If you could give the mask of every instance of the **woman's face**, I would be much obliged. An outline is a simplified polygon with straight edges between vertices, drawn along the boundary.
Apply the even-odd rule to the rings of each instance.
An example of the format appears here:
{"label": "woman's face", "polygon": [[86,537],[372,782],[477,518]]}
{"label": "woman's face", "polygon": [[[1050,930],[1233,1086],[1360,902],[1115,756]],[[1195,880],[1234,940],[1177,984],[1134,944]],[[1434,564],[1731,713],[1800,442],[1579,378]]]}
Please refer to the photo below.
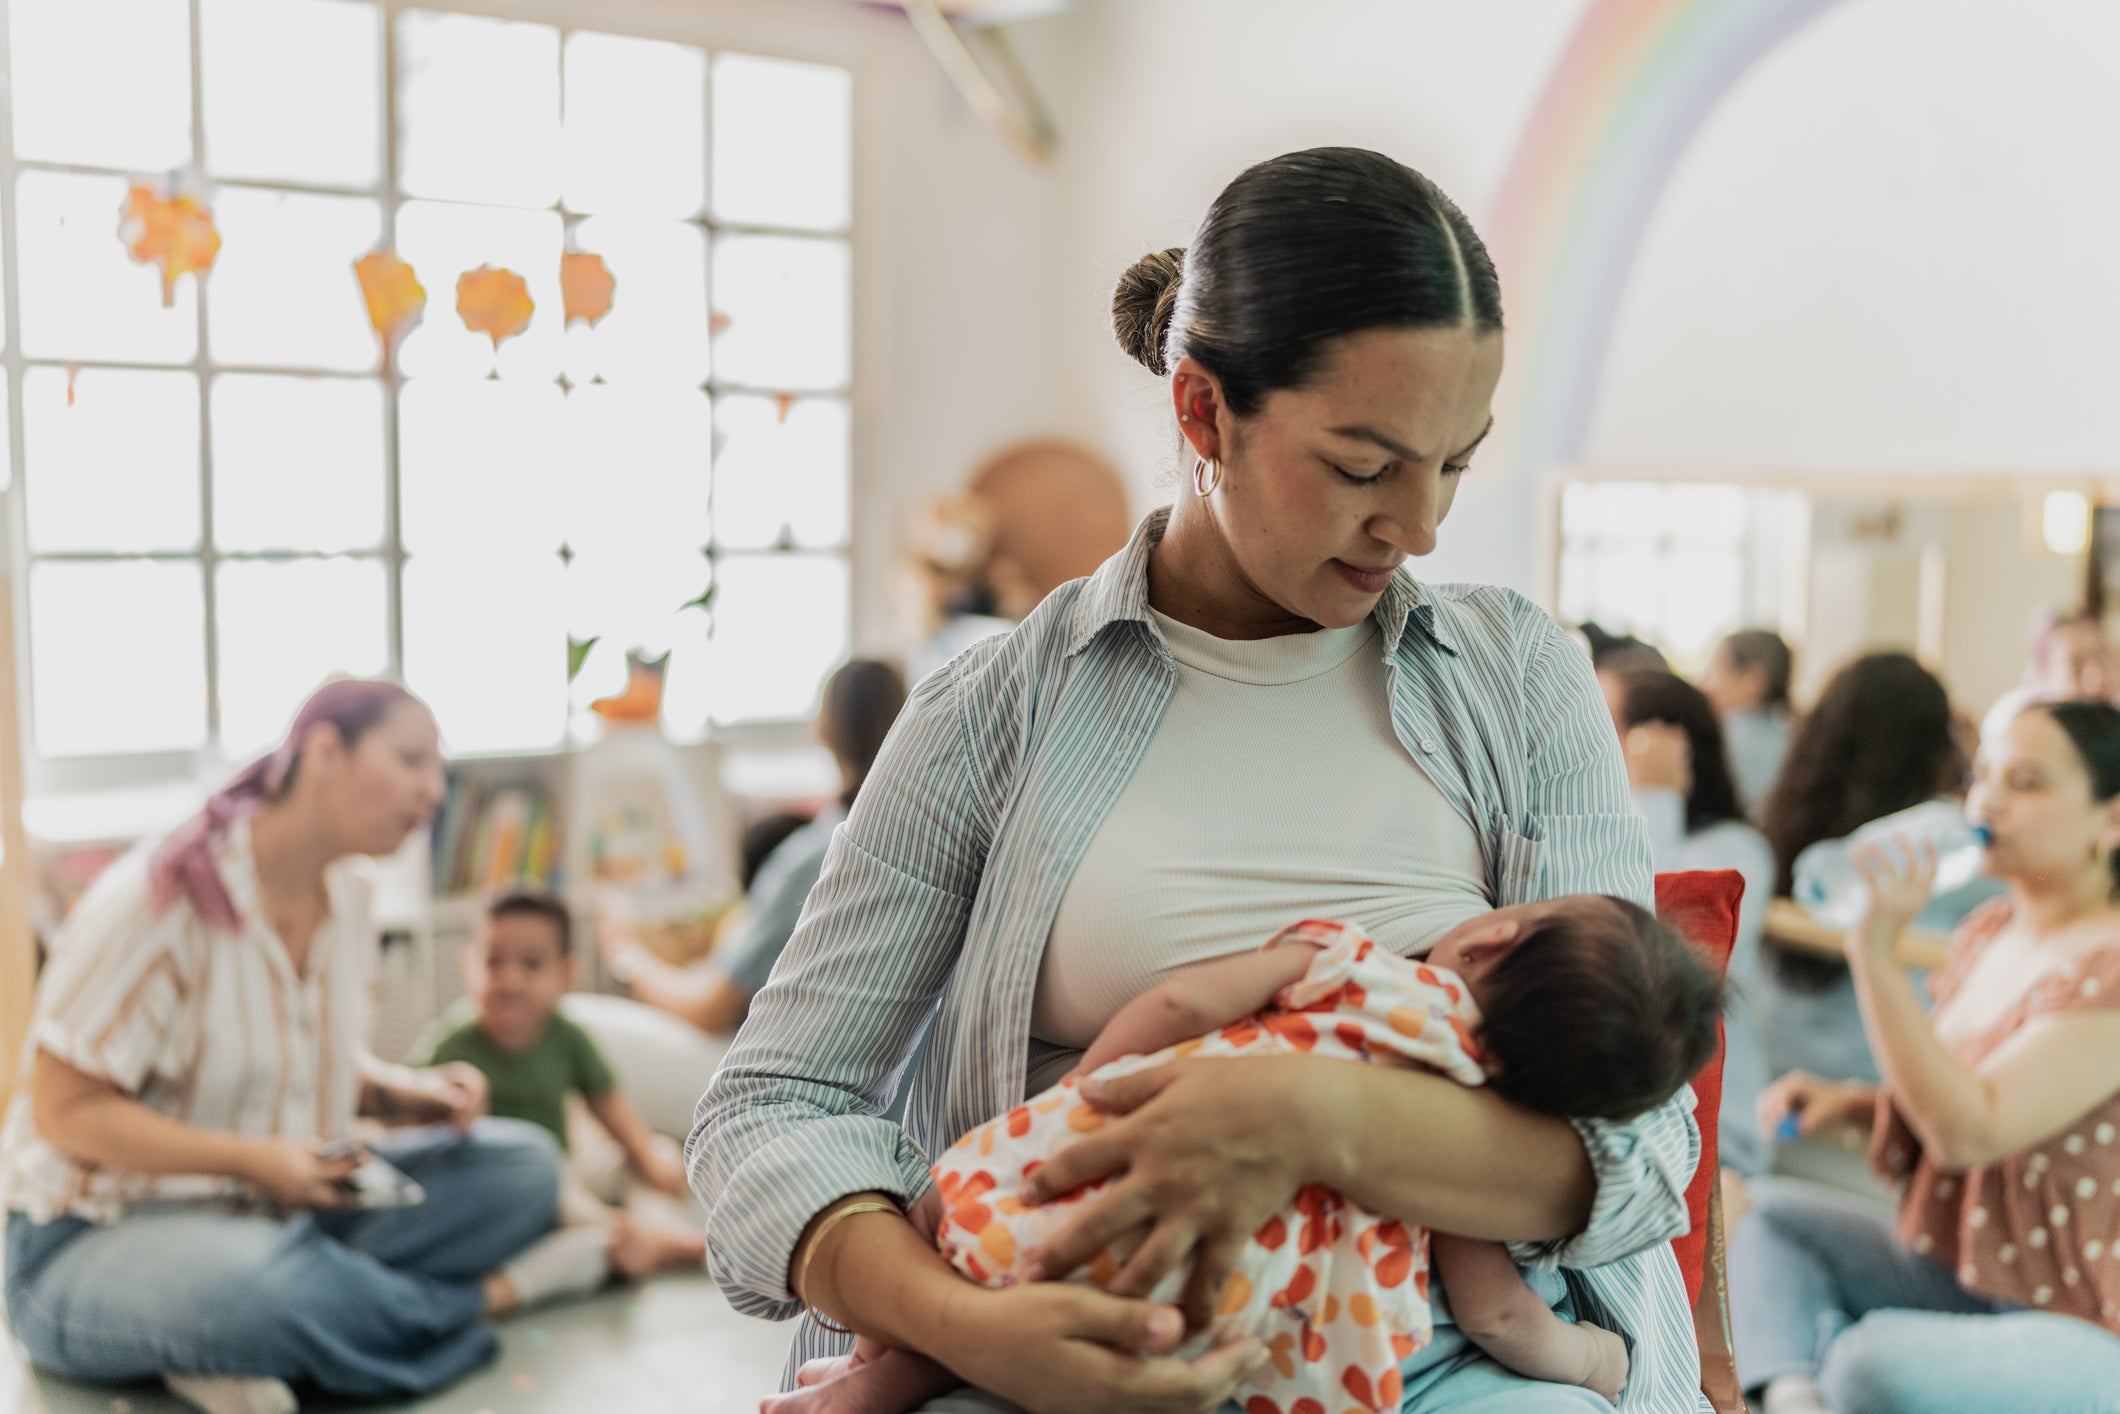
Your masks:
{"label": "woman's face", "polygon": [[1432,551],[1468,460],[1492,423],[1491,403],[1502,365],[1502,336],[1466,328],[1370,329],[1333,340],[1307,385],[1270,393],[1251,418],[1216,417],[1220,391],[1200,364],[1185,359],[1173,379],[1180,412],[1190,412],[1193,422],[1181,424],[1197,453],[1222,459],[1223,478],[1208,500],[1235,573],[1230,591],[1250,602],[1228,606],[1233,616],[1269,622],[1278,614],[1327,627],[1346,627],[1367,618],[1400,562]]}
{"label": "woman's face", "polygon": [[1993,836],[1984,867],[1998,877],[2055,886],[2090,870],[2102,877],[2108,873],[2107,858],[2120,841],[2120,801],[2102,804],[2092,798],[2090,777],[2068,734],[2046,713],[2035,708],[2020,712],[2005,730],[1983,746],[1975,762],[1967,806],[1969,817],[1988,826]]}
{"label": "woman's face", "polygon": [[1697,684],[1718,716],[1723,718],[1733,712],[1757,708],[1766,696],[1765,674],[1760,668],[1742,668],[1732,661],[1727,647],[1718,645]]}
{"label": "woman's face", "polygon": [[324,806],[346,852],[379,855],[391,854],[438,809],[446,789],[438,730],[429,709],[416,702],[402,701],[392,706],[348,751],[327,727],[315,750],[304,752],[304,768],[314,762],[319,768]]}
{"label": "woman's face", "polygon": [[2058,698],[2107,701],[2120,692],[2120,671],[2116,671],[2115,655],[2098,624],[2079,620],[2057,627],[2048,639],[2042,664],[2042,676],[2047,690]]}

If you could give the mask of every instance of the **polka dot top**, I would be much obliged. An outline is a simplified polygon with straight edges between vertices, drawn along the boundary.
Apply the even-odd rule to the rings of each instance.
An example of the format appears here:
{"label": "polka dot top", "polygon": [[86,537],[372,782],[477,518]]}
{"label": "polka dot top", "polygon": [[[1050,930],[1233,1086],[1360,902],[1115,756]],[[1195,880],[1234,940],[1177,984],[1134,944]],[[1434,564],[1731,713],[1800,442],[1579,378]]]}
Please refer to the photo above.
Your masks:
{"label": "polka dot top", "polygon": [[[1898,1221],[1898,1236],[1913,1251],[1950,1267],[1968,1292],[2081,1317],[2120,1334],[2120,1092],[2108,1098],[2059,1134],[2002,1161],[1946,1173],[1924,1152],[1887,1086],[1881,1097],[1872,1158],[1881,1173],[1906,1180]],[[2120,938],[2068,961],[2035,983],[1983,1033],[1951,1044],[1952,1053],[1967,1066],[1977,1066],[2034,1018],[2073,1010],[2120,1007]],[[1945,1005],[2011,915],[2007,900],[1996,900],[1971,915],[1962,926],[1945,965],[1931,981],[1936,1004]]]}

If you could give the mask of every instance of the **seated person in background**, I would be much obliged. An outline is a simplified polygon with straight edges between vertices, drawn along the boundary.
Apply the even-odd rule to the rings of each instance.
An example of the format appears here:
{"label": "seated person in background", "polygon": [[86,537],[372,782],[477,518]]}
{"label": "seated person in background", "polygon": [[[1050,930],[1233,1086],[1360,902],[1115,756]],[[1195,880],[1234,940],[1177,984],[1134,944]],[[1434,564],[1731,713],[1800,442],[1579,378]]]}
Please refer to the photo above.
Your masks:
{"label": "seated person in background", "polygon": [[2030,627],[2029,646],[2023,681],[1997,699],[1981,722],[1981,737],[2000,734],[2027,704],[2046,701],[2078,700],[2120,703],[2120,662],[2098,616],[2085,607],[2066,609],[2047,608],[2035,615]]}
{"label": "seated person in background", "polygon": [[[1105,1115],[1077,1092],[1079,1079],[1116,1077],[1182,1058],[1301,1052],[1395,1067],[1425,1066],[1467,1085],[1491,1084],[1500,1094],[1543,1114],[1624,1119],[1660,1106],[1689,1082],[1715,1049],[1720,984],[1680,937],[1637,906],[1614,898],[1579,895],[1496,910],[1456,926],[1420,961],[1395,956],[1343,923],[1304,921],[1280,932],[1263,947],[1182,970],[1126,1004],[1061,1083],[961,1139],[936,1162],[936,1182],[913,1215],[961,1272],[996,1288],[1046,1278],[1039,1250],[1103,1184],[1061,1195],[1038,1190],[1031,1177],[1050,1159],[1103,1126]],[[1430,1252],[1457,1326],[1497,1361],[1530,1378],[1586,1387],[1616,1402],[1629,1366],[1619,1335],[1562,1319],[1531,1289],[1501,1243],[1430,1232],[1364,1211],[1316,1185],[1254,1234],[1222,1291],[1201,1348],[1250,1333],[1268,1353],[1237,1393],[1246,1407],[1399,1409],[1399,1362],[1431,1339]],[[863,1339],[852,1356],[804,1368],[799,1393],[764,1404],[770,1414],[828,1410],[897,1414],[957,1385],[956,1377],[934,1362]],[[1135,1254],[1114,1247],[1096,1257],[1072,1279],[1109,1287]],[[1151,1299],[1172,1299],[1188,1274],[1174,1273]]]}
{"label": "seated person in background", "polygon": [[1593,621],[1586,621],[1577,629],[1589,649],[1593,667],[1599,674],[1640,670],[1668,671],[1669,665],[1663,653],[1650,643],[1630,634],[1615,634]]}
{"label": "seated person in background", "polygon": [[560,1001],[574,983],[570,917],[564,905],[549,895],[519,891],[496,899],[462,959],[467,998],[438,1021],[418,1047],[424,1064],[467,1063],[486,1076],[492,1114],[538,1124],[569,1152],[566,1099],[575,1093],[623,1152],[627,1172],[599,1176],[571,1156],[564,1172],[559,1210],[563,1226],[604,1228],[603,1258],[614,1272],[630,1281],[659,1270],[700,1269],[706,1251],[701,1231],[668,1218],[634,1217],[622,1208],[632,1179],[677,1198],[688,1194],[685,1170],[675,1142],[651,1132],[633,1105],[616,1087],[615,1077],[588,1033],[560,1013]]}
{"label": "seated person in background", "polygon": [[1758,986],[1761,934],[1776,878],[1775,857],[1764,837],[1743,820],[1716,716],[1705,694],[1671,673],[1640,671],[1622,675],[1602,674],[1627,761],[1631,803],[1647,824],[1652,860],[1658,872],[1731,869],[1743,875],[1744,892],[1727,974],[1733,985],[1725,993],[1727,1043],[1719,1127],[1719,1151],[1723,1168],[1747,1176],[1761,1171],[1768,1154],[1751,1118],[1766,1080],[1765,1058],[1750,995]]}
{"label": "seated person in background", "polygon": [[765,983],[792,934],[810,890],[818,880],[833,833],[850,808],[907,696],[904,679],[895,667],[878,660],[851,659],[825,681],[816,733],[837,761],[843,790],[836,804],[788,836],[766,859],[747,888],[744,917],[716,948],[715,955],[692,967],[677,967],[663,961],[630,936],[621,898],[610,898],[599,924],[600,942],[613,977],[630,988],[640,1001],[687,1021],[711,1035],[732,1035],[748,1013],[750,999]]}
{"label": "seated person in background", "polygon": [[1747,629],[1728,634],[1717,646],[1698,684],[1719,718],[1729,766],[1744,814],[1755,814],[1778,777],[1789,746],[1793,725],[1790,691],[1793,662],[1789,646],[1777,633],[1762,629]]}
{"label": "seated person in background", "polygon": [[[1952,708],[1943,683],[1903,652],[1858,656],[1834,675],[1795,734],[1782,775],[1759,810],[1759,827],[1776,854],[1776,896],[1790,897],[1796,856],[1815,842],[1846,837],[1863,824],[1932,799],[1962,796],[1970,762],[1954,733]],[[1769,938],[1754,1007],[1763,1033],[1770,1076],[1801,1069],[1833,1079],[1876,1083],[1880,1075],[1863,1032],[1847,964],[1839,959],[1780,947]],[[1945,933],[2001,887],[1992,880],[1977,878],[1932,900],[1916,921],[1922,929]]]}
{"label": "seated person in background", "polygon": [[1897,1220],[1867,1201],[1792,1179],[1762,1179],[1729,1248],[1730,1304],[1740,1379],[1763,1414],[2063,1414],[2113,1407],[2120,1378],[2120,853],[2120,712],[2105,704],[2066,703],[2029,707],[1981,748],[1967,811],[1992,832],[1982,864],[2008,891],[1966,919],[1930,988],[1936,1007],[1929,1017],[1892,948],[1927,899],[1936,861],[1882,845],[1857,851],[1854,860],[1869,882],[1872,902],[1846,943],[1867,1026],[1886,1077],[1881,1089],[1792,1073],[1767,1092],[1759,1116],[1769,1130],[1791,1120],[1805,1132],[1850,1121],[1872,1132],[1871,1163],[1901,1190]]}
{"label": "seated person in background", "polygon": [[747,896],[763,867],[788,838],[813,822],[816,816],[796,811],[775,811],[747,826],[740,840],[740,883]]}

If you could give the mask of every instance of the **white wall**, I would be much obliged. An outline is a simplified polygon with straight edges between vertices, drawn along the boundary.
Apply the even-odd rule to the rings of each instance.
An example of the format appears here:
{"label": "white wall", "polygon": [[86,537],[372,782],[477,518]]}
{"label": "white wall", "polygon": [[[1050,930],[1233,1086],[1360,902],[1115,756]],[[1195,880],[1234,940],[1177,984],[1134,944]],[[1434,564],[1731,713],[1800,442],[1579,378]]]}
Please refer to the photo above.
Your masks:
{"label": "white wall", "polygon": [[1685,158],[1651,227],[1621,317],[1587,458],[1599,465],[1832,469],[2065,471],[2107,469],[2120,459],[2120,182],[2120,84],[2114,83],[2120,9],[2094,0],[1848,0],[1768,57],[1713,115]]}

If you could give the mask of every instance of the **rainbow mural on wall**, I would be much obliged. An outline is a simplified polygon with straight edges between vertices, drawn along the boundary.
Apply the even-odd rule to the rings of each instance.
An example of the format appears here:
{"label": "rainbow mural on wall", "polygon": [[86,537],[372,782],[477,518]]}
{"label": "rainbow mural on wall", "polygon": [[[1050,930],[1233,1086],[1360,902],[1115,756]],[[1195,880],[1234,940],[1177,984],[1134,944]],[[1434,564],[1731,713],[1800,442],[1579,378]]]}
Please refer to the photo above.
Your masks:
{"label": "rainbow mural on wall", "polygon": [[1766,53],[1840,0],[1592,0],[1553,71],[1518,144],[1490,223],[1490,248],[1502,276],[1512,368],[1498,420],[1511,470],[1534,470],[1579,459],[1599,390],[1615,321],[1648,223],[1685,149],[1718,103]]}

